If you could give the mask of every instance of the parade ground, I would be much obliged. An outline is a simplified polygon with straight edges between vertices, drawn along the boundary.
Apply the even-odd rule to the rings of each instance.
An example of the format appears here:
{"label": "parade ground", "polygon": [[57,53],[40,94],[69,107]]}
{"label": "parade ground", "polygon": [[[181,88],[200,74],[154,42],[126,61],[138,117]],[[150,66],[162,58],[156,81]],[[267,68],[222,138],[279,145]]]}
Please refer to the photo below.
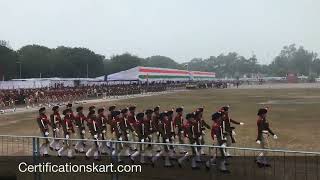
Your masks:
{"label": "parade ground", "polygon": [[[296,150],[315,151],[320,151],[320,144],[316,142],[320,139],[319,127],[320,129],[320,113],[319,109],[320,105],[320,90],[318,85],[307,87],[294,85],[293,87],[287,86],[268,86],[256,88],[253,86],[242,86],[238,89],[234,88],[222,89],[207,89],[189,90],[149,96],[138,96],[133,98],[108,101],[92,101],[82,105],[86,108],[92,105],[99,107],[107,107],[115,104],[120,109],[133,104],[137,106],[137,112],[160,105],[161,111],[166,110],[180,106],[184,106],[185,113],[194,111],[198,107],[204,106],[205,110],[204,116],[207,123],[212,124],[210,117],[212,113],[218,110],[221,106],[230,105],[230,112],[231,118],[246,123],[242,126],[235,125],[236,129],[236,137],[237,143],[233,146],[242,147],[259,147],[255,143],[257,133],[256,116],[258,108],[268,106],[270,109],[268,115],[268,119],[271,125],[272,130],[278,135],[278,141],[270,140],[271,148]],[[1,134],[16,135],[40,135],[36,121],[37,111],[23,111],[25,112],[9,113],[0,115],[0,130]],[[213,144],[210,135],[210,130],[206,130],[206,144]],[[51,109],[47,109],[47,114],[51,114]]]}

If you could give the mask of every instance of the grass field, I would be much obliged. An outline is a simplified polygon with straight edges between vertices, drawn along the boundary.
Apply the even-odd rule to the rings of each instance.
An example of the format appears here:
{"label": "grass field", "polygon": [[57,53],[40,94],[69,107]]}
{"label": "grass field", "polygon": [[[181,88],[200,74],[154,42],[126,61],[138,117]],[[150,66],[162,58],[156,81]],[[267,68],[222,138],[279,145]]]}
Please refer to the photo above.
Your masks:
{"label": "grass field", "polygon": [[[94,104],[99,107],[106,107],[112,104],[116,104],[120,108],[133,104],[137,105],[137,110],[140,111],[160,105],[162,110],[167,110],[173,107],[181,106],[185,106],[185,112],[190,112],[201,106],[205,106],[205,111],[204,116],[206,121],[211,124],[210,118],[212,113],[222,106],[229,104],[231,107],[230,114],[232,118],[238,121],[244,122],[245,126],[237,126],[236,132],[237,143],[233,146],[246,147],[257,147],[255,141],[257,133],[256,122],[256,115],[258,107],[271,106],[268,118],[272,128],[279,138],[277,141],[271,141],[272,148],[276,148],[296,150],[320,151],[320,146],[319,142],[320,136],[320,89],[225,89],[207,89],[201,90],[187,91],[156,96],[143,97],[113,102]],[[23,135],[39,135],[39,131],[35,120],[36,112],[25,112],[27,113],[9,114],[0,116],[0,134]],[[212,144],[209,131],[207,131],[206,144]],[[87,103],[85,107],[90,106]]]}

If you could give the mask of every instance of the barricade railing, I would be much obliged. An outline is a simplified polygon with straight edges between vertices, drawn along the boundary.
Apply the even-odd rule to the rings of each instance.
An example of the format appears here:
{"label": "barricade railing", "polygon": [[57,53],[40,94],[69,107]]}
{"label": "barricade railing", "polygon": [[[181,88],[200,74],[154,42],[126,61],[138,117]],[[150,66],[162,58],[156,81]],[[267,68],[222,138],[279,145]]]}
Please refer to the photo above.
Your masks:
{"label": "barricade railing", "polygon": [[[222,156],[220,150],[228,151],[230,157],[224,157],[227,165],[226,167],[232,174],[249,179],[254,178],[271,179],[310,180],[319,180],[320,171],[319,167],[320,159],[320,152],[302,151],[279,149],[267,149],[240,147],[229,147],[213,145],[180,144],[174,143],[137,142],[130,141],[108,140],[84,139],[73,139],[31,136],[0,135],[0,156],[20,156],[41,157],[40,148],[43,143],[47,141],[60,140],[61,143],[68,141],[71,149],[75,149],[73,145],[80,141],[86,143],[86,151],[95,143],[102,143],[108,146],[110,151],[105,154],[100,154],[100,162],[108,162],[111,160],[118,164],[119,152],[119,148],[127,147],[131,149],[133,145],[136,145],[138,150],[146,157],[147,164],[149,164],[148,168],[158,168],[163,166],[164,162],[161,158],[155,162],[152,162],[152,158],[158,155],[157,148],[164,150],[167,149],[174,149],[174,159],[170,155],[170,160],[176,169],[179,169],[179,160],[186,154],[180,153],[181,150],[188,152],[191,159],[198,154],[201,160],[196,162],[202,170],[206,169],[208,161],[210,169],[206,170],[212,177],[217,175],[216,179],[223,178],[219,176],[221,168],[218,161],[211,162],[210,159],[217,160]],[[265,166],[259,167],[256,159],[260,156],[261,152],[265,152],[265,157],[267,157],[269,166]],[[192,160],[181,162],[182,169],[191,168],[192,164]],[[50,158],[57,156],[57,152],[53,150],[49,150]],[[75,154],[76,158],[85,160],[85,154]],[[199,150],[196,154],[192,154],[192,148]],[[118,175],[118,179],[125,178],[125,175]],[[140,158],[136,158],[135,163],[140,163]],[[199,154],[201,148],[205,154]],[[130,160],[130,156],[120,158],[127,158]],[[133,161],[125,161],[128,163],[133,163]],[[157,179],[157,177],[152,177],[151,179]],[[135,151],[130,150],[131,154]],[[145,148],[141,149],[142,145]],[[165,154],[160,155],[165,157]]]}

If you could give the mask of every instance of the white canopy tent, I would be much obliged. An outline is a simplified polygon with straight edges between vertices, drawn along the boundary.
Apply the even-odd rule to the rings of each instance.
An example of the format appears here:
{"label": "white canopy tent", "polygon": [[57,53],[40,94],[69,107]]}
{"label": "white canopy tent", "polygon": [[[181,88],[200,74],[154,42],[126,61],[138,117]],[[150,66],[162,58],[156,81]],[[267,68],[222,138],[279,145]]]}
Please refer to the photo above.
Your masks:
{"label": "white canopy tent", "polygon": [[147,81],[151,82],[156,81],[186,81],[193,80],[197,81],[202,80],[214,80],[215,78],[215,73],[213,72],[208,72],[192,71],[173,69],[164,68],[144,67],[139,66],[134,68],[123,71],[109,75],[107,76],[106,80],[109,81]]}

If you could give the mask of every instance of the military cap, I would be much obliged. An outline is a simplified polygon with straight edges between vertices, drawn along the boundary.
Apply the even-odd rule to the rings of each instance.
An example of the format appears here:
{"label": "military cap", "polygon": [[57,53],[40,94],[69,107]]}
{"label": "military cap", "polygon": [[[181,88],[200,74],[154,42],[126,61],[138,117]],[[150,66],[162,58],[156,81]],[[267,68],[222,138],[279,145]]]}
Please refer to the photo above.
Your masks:
{"label": "military cap", "polygon": [[89,116],[95,114],[95,110],[93,109],[91,110],[90,110],[88,114]]}
{"label": "military cap", "polygon": [[151,109],[147,109],[145,112],[145,114],[152,114],[153,112],[153,110]]}
{"label": "military cap", "polygon": [[260,108],[258,111],[257,115],[260,116],[267,113],[268,111],[268,109],[266,108]]}
{"label": "military cap", "polygon": [[65,115],[69,112],[71,112],[71,110],[70,109],[66,109],[63,111],[63,115]]}
{"label": "military cap", "polygon": [[90,106],[89,108],[89,112],[90,111],[95,109],[95,106]]}
{"label": "military cap", "polygon": [[59,106],[54,106],[52,109],[52,111],[55,111],[59,109]]}
{"label": "military cap", "polygon": [[196,111],[195,110],[194,115],[197,116],[201,115],[202,112],[200,111]]}
{"label": "military cap", "polygon": [[121,113],[124,114],[128,112],[128,108],[125,108],[121,110]]}
{"label": "military cap", "polygon": [[225,112],[229,110],[230,106],[223,106],[220,110],[221,112]]}
{"label": "military cap", "polygon": [[109,107],[108,110],[110,111],[114,111],[116,107],[117,106],[113,105]]}
{"label": "military cap", "polygon": [[160,106],[156,106],[153,111],[156,112],[160,110]]}
{"label": "military cap", "polygon": [[177,108],[176,109],[177,114],[179,112],[183,112],[183,107],[179,107]]}
{"label": "military cap", "polygon": [[216,112],[212,114],[212,120],[216,120],[222,116],[221,113],[222,112]]}
{"label": "military cap", "polygon": [[129,111],[134,111],[136,108],[136,106],[130,106],[129,109]]}
{"label": "military cap", "polygon": [[186,119],[189,120],[192,118],[196,118],[195,117],[194,113],[189,113],[186,115]]}
{"label": "military cap", "polygon": [[39,110],[39,113],[43,113],[46,109],[45,107],[41,107]]}
{"label": "military cap", "polygon": [[138,113],[136,116],[137,119],[139,120],[143,120],[144,114],[145,113],[140,112],[142,113]]}
{"label": "military cap", "polygon": [[120,111],[116,110],[117,111],[112,111],[111,115],[112,117],[116,117],[116,116],[120,115]]}
{"label": "military cap", "polygon": [[168,116],[167,112],[166,111],[161,113],[160,112],[159,118],[162,119],[167,116]]}
{"label": "military cap", "polygon": [[78,106],[76,109],[77,112],[79,112],[83,110],[83,107],[82,106]]}
{"label": "military cap", "polygon": [[104,108],[100,108],[99,110],[98,108],[98,113],[104,112],[105,109]]}
{"label": "military cap", "polygon": [[204,108],[202,107],[198,108],[195,110],[198,112],[203,112],[204,110]]}
{"label": "military cap", "polygon": [[168,111],[167,112],[167,116],[169,116],[173,115],[174,110],[173,109]]}

